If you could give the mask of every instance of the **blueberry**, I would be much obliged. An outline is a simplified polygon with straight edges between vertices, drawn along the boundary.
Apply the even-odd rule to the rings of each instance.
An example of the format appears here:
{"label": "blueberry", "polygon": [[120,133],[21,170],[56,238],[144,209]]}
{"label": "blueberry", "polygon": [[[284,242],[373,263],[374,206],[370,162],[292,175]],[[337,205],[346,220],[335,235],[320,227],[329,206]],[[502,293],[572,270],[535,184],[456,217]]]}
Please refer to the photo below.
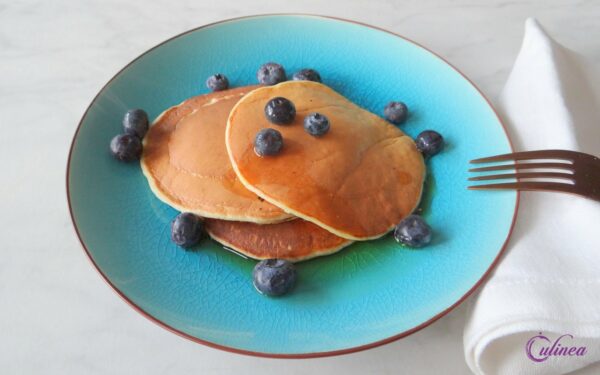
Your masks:
{"label": "blueberry", "polygon": [[312,69],[302,69],[294,74],[293,76],[293,80],[304,80],[318,82],[322,82],[321,79],[320,75],[316,70]]}
{"label": "blueberry", "polygon": [[395,124],[401,124],[405,122],[408,116],[408,109],[405,103],[401,102],[396,102],[392,101],[385,106],[384,111],[385,118],[389,121]]}
{"label": "blueberry", "polygon": [[182,247],[187,248],[195,245],[203,238],[203,223],[199,217],[191,213],[180,213],[171,223],[171,238],[174,243]]}
{"label": "blueberry", "polygon": [[444,140],[442,136],[438,133],[432,130],[427,130],[422,132],[416,137],[415,142],[418,150],[426,156],[432,156],[437,154],[443,149],[444,145]]}
{"label": "blueberry", "polygon": [[309,113],[304,119],[304,129],[311,135],[316,137],[321,136],[325,134],[329,131],[330,126],[328,118],[326,116],[319,113]]}
{"label": "blueberry", "polygon": [[140,140],[137,136],[129,134],[121,134],[116,136],[111,140],[110,145],[110,150],[113,156],[117,159],[124,162],[130,162],[139,159],[141,155],[142,151],[142,144]]}
{"label": "blueberry", "polygon": [[220,73],[218,73],[209,77],[206,81],[206,85],[210,90],[215,91],[220,91],[225,90],[229,88],[229,83],[228,78],[224,75]]}
{"label": "blueberry", "polygon": [[127,134],[135,135],[141,139],[144,137],[147,132],[149,127],[149,123],[147,113],[140,109],[132,109],[127,111],[124,117],[122,122],[124,131]]}
{"label": "blueberry", "polygon": [[255,287],[260,293],[272,296],[280,296],[290,291],[295,285],[297,278],[297,272],[293,263],[285,260],[277,259],[270,259],[266,260],[263,260],[256,264],[253,271],[253,283]]}
{"label": "blueberry", "polygon": [[272,62],[263,64],[258,70],[257,73],[257,78],[260,83],[266,85],[274,85],[281,82],[286,81],[286,74],[284,68],[279,64]]}
{"label": "blueberry", "polygon": [[295,117],[296,113],[296,109],[294,104],[289,100],[285,98],[281,97],[277,97],[268,101],[264,109],[265,114],[268,120],[273,123],[281,125],[286,124],[292,123]]}
{"label": "blueberry", "polygon": [[427,223],[418,215],[410,215],[403,220],[395,227],[394,234],[395,240],[400,244],[412,247],[421,247],[427,245],[431,240],[431,229]]}
{"label": "blueberry", "polygon": [[269,156],[278,154],[283,146],[283,140],[282,136],[280,132],[274,129],[266,128],[259,131],[255,137],[254,148],[255,152],[260,156]]}

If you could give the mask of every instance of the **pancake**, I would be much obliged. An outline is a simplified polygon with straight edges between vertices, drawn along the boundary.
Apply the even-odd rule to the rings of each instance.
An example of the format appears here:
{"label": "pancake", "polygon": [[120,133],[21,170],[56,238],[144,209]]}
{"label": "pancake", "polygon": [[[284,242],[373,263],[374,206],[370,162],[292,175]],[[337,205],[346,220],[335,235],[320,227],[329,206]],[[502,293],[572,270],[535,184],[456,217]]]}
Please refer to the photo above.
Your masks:
{"label": "pancake", "polygon": [[351,241],[341,238],[314,224],[304,220],[298,219],[270,225],[262,225],[251,223],[208,219],[204,221],[206,230],[213,239],[234,250],[254,259],[270,259],[274,258],[290,260],[296,262],[334,253],[349,245]]}
{"label": "pancake", "polygon": [[[291,81],[257,89],[248,94],[237,103],[230,113],[226,135],[227,150],[234,169],[241,181],[248,189],[287,212],[316,224],[341,237],[353,240],[366,240],[382,236],[416,208],[421,196],[425,171],[424,161],[413,140],[397,128],[374,114],[362,109],[328,87],[319,83],[307,81]],[[285,97],[295,104],[297,113],[293,124],[280,126],[272,124],[265,117],[264,106],[273,97]],[[284,147],[277,156],[259,157],[253,149],[253,141],[258,131],[267,127],[276,128],[283,135]],[[312,111],[326,115],[330,122],[330,131],[322,137],[312,137],[303,128],[303,118]]]}
{"label": "pancake", "polygon": [[205,217],[261,223],[273,223],[288,220],[291,216],[248,190],[240,182],[232,168],[225,147],[225,130],[229,112],[241,97],[257,86],[249,86],[193,97],[165,111],[155,120],[144,140],[144,149],[141,161],[141,166],[152,190],[157,197],[169,205],[182,212],[190,212]]}

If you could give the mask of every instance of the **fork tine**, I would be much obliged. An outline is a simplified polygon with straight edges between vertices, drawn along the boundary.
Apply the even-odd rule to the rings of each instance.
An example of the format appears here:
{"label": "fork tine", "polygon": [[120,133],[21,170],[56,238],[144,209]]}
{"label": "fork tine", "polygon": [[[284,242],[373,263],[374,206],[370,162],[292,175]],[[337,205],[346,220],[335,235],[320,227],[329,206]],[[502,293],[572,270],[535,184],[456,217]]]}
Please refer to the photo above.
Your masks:
{"label": "fork tine", "polygon": [[494,171],[514,169],[518,170],[523,169],[546,168],[558,169],[573,170],[573,164],[567,163],[519,163],[517,164],[506,164],[474,168],[469,169],[469,172],[479,172]]}
{"label": "fork tine", "polygon": [[552,159],[558,159],[573,160],[573,156],[574,152],[565,150],[539,150],[537,151],[533,151],[519,152],[504,154],[476,159],[470,161],[470,163],[485,163],[501,161],[516,160],[522,160],[541,159],[545,158]]}
{"label": "fork tine", "polygon": [[547,172],[523,172],[519,173],[500,174],[494,175],[487,175],[472,177],[468,178],[469,181],[480,181],[501,179],[514,178],[556,178],[560,179],[573,180],[574,175],[569,173]]}
{"label": "fork tine", "polygon": [[570,184],[553,182],[545,182],[529,181],[527,182],[501,183],[493,184],[477,185],[469,186],[468,189],[473,190],[532,190],[553,191],[570,192],[574,192],[574,185]]}

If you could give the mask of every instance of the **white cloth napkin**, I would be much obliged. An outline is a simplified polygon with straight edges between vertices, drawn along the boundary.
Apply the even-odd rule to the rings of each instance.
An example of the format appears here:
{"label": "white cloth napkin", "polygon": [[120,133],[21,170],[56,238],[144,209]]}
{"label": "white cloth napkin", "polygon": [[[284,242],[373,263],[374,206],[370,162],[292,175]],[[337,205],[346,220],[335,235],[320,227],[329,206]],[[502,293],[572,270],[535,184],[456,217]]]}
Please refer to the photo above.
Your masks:
{"label": "white cloth napkin", "polygon": [[[517,222],[504,258],[473,302],[464,333],[465,356],[469,367],[478,374],[561,374],[578,369],[600,360],[600,203],[568,194],[533,192],[522,192]],[[535,19],[527,19],[523,44],[510,76],[497,104],[517,150],[531,150],[555,148],[577,150],[600,156],[600,81],[597,74],[600,68],[588,65],[583,57],[565,48],[550,38]],[[587,347],[584,356],[551,356],[544,362],[535,362],[527,357],[526,343],[540,332],[551,341],[564,334],[571,334],[558,342],[562,346]],[[548,344],[537,338],[533,345],[534,356],[539,357],[540,348]]]}

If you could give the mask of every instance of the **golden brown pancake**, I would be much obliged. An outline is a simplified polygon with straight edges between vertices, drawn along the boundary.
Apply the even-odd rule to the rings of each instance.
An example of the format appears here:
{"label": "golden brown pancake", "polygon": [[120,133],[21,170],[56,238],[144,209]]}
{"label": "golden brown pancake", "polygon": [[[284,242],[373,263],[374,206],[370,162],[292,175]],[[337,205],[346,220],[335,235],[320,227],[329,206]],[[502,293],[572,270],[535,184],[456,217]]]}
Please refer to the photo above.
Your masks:
{"label": "golden brown pancake", "polygon": [[[254,90],[239,101],[230,113],[226,135],[226,144],[231,162],[242,183],[250,190],[289,213],[314,223],[341,237],[356,240],[363,240],[380,237],[415,209],[420,199],[425,172],[424,161],[411,138],[381,118],[357,106],[325,85],[308,81],[291,81]],[[265,117],[264,106],[273,97],[285,97],[295,104],[297,113],[293,124],[280,126],[272,124]],[[284,144],[282,151],[276,156],[259,157],[254,150],[253,141],[258,131],[267,127],[275,128],[282,133]],[[322,137],[312,137],[303,128],[303,118],[312,111],[326,115],[330,122],[330,131]]]}
{"label": "golden brown pancake", "polygon": [[204,217],[264,223],[273,223],[289,219],[290,215],[246,189],[240,182],[232,168],[226,151],[224,138],[227,119],[230,111],[240,98],[257,86],[249,86],[193,97],[176,106],[165,111],[157,118],[144,139],[144,149],[141,162],[142,169],[152,190],[159,199],[180,211],[191,212]]}
{"label": "golden brown pancake", "polygon": [[314,224],[304,220],[298,219],[270,225],[261,225],[252,223],[207,219],[205,223],[206,230],[213,239],[249,257],[256,259],[270,259],[275,258],[293,261],[300,261],[337,252],[353,242],[346,239],[341,238]]}

